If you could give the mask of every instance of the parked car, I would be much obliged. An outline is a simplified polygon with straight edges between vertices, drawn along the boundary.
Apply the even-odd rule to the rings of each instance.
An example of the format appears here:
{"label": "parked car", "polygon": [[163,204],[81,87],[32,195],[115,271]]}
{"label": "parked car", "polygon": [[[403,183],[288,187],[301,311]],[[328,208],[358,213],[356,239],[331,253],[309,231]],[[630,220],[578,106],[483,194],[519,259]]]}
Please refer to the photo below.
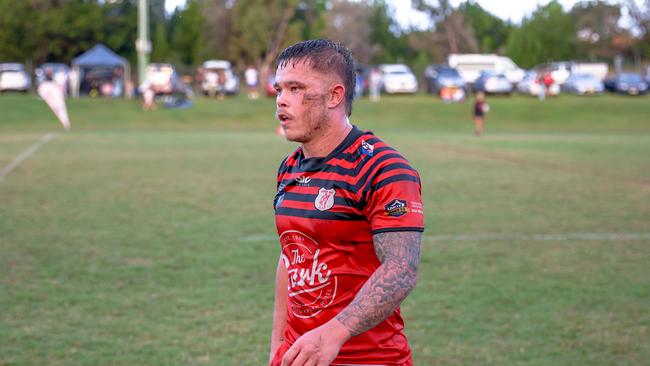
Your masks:
{"label": "parked car", "polygon": [[473,88],[474,92],[482,91],[488,94],[511,94],[513,90],[513,87],[504,74],[490,71],[483,71],[479,76],[474,83]]}
{"label": "parked car", "polygon": [[563,91],[580,95],[595,94],[602,94],[604,90],[604,83],[592,74],[577,73],[573,73],[567,78],[565,82],[562,86]]}
{"label": "parked car", "polygon": [[605,81],[605,88],[610,91],[620,93],[631,95],[638,95],[647,93],[648,85],[640,73],[622,73],[617,75],[613,78]]}
{"label": "parked car", "polygon": [[234,95],[238,93],[239,89],[239,78],[233,73],[231,64],[229,61],[219,60],[209,60],[204,62],[202,66],[204,74],[201,84],[201,90],[205,96],[213,96],[219,92],[219,79],[222,78],[224,84],[222,93],[229,95]]}
{"label": "parked car", "polygon": [[382,91],[389,94],[400,93],[408,93],[413,94],[418,91],[418,84],[415,76],[409,67],[403,64],[383,64],[378,66],[382,74]]}
{"label": "parked car", "polygon": [[11,91],[18,91],[26,93],[31,89],[31,79],[29,75],[22,64],[18,63],[4,63],[0,65],[0,92]]}
{"label": "parked car", "polygon": [[66,64],[62,63],[45,63],[35,70],[35,80],[37,86],[41,84],[45,79],[45,74],[47,69],[52,70],[53,76],[53,81],[60,85],[65,90],[69,90],[69,80],[70,68]]}
{"label": "parked car", "polygon": [[145,77],[147,81],[148,81],[156,96],[162,95],[185,94],[188,92],[188,88],[181,80],[173,65],[165,63],[151,63],[146,66]]}
{"label": "parked car", "polygon": [[446,65],[430,65],[425,70],[424,74],[426,82],[426,89],[428,94],[433,94],[440,95],[442,89],[445,88],[449,89],[453,92],[457,90],[462,90],[465,95],[467,92],[467,84],[463,78],[462,78],[457,70]]}
{"label": "parked car", "polygon": [[[543,89],[543,83],[540,82],[540,74],[535,71],[528,71],[525,75],[521,82],[517,84],[517,91],[520,93],[531,96],[539,96]],[[557,83],[553,83],[548,90],[545,91],[545,95],[552,96],[558,96],[560,93],[560,87]]]}

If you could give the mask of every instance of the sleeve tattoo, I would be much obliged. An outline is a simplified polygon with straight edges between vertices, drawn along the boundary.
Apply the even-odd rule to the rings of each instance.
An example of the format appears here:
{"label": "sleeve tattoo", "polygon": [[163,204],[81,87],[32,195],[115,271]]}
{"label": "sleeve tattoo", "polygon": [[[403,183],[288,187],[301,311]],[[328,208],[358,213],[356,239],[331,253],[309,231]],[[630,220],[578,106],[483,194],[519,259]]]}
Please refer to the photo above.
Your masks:
{"label": "sleeve tattoo", "polygon": [[340,322],[348,328],[352,336],[358,335],[372,328],[390,316],[415,286],[417,280],[420,252],[421,232],[403,231],[405,232],[389,232],[373,235],[374,248],[381,265],[367,281],[353,300],[336,318]]}

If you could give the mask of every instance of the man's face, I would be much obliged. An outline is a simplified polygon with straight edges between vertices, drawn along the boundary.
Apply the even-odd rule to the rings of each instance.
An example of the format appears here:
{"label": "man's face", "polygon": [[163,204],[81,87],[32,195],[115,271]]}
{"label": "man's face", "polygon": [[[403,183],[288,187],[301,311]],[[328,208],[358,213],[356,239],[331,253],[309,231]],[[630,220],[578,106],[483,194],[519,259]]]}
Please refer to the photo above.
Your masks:
{"label": "man's face", "polygon": [[309,65],[301,61],[296,63],[290,62],[276,70],[275,88],[277,93],[276,102],[276,115],[284,131],[287,140],[302,143],[307,143],[317,134],[327,127],[328,121],[328,109],[327,104],[331,80],[325,75],[312,69]]}

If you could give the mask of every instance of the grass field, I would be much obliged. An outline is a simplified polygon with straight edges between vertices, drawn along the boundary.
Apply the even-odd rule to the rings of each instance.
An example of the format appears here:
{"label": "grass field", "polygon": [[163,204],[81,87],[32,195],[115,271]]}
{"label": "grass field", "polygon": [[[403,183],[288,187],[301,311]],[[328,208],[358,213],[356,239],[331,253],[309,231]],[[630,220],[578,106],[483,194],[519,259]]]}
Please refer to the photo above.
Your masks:
{"label": "grass field", "polygon": [[[273,101],[249,101],[241,97],[222,102],[198,100],[192,109],[142,112],[137,101],[84,99],[68,103],[74,130],[64,134],[45,105],[34,96],[1,95],[0,100],[0,170],[47,133],[57,135],[0,181],[0,365],[264,365],[268,358],[274,272],[278,251],[272,208],[277,164],[295,146],[274,135]],[[584,98],[567,96],[542,102],[526,98],[491,98],[486,135],[481,139],[472,136],[471,104],[444,105],[425,96],[384,98],[378,105],[363,100],[355,105],[352,122],[374,132],[400,150],[421,173],[427,228],[423,242],[419,285],[402,306],[416,365],[649,365],[650,350],[650,97],[630,98],[615,96]]]}

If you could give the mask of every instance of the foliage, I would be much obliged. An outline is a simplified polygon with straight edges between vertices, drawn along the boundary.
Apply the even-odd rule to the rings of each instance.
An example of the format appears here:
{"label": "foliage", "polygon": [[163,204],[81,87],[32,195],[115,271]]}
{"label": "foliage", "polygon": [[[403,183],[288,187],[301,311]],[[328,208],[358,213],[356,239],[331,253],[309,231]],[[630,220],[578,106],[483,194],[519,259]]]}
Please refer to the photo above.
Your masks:
{"label": "foliage", "polygon": [[554,0],[544,6],[539,6],[531,16],[523,21],[521,27],[514,30],[507,44],[506,54],[522,67],[531,67],[539,63],[550,61],[571,60],[577,55],[575,45],[576,26],[571,15],[565,12],[558,0]]}
{"label": "foliage", "polygon": [[459,9],[472,27],[482,53],[500,53],[504,51],[508,37],[514,26],[485,10],[475,1],[467,1],[459,6]]}
{"label": "foliage", "polygon": [[[150,9],[149,26],[153,47],[152,60],[178,63],[195,67],[207,58],[230,59],[240,71],[248,64],[256,65],[264,74],[269,72],[275,56],[288,44],[305,39],[329,37],[348,46],[362,64],[403,62],[411,65],[444,61],[451,52],[475,52],[507,54],[522,66],[529,67],[546,61],[584,58],[610,61],[618,55],[633,58],[650,57],[650,0],[641,5],[631,0],[621,4],[595,0],[579,2],[567,13],[557,0],[540,7],[520,24],[513,24],[498,18],[481,7],[476,0],[467,0],[456,6],[450,0],[413,0],[412,7],[429,15],[429,28],[402,28],[395,19],[394,10],[385,0],[190,0],[171,14],[165,14],[164,0],[148,0]],[[30,62],[35,65],[48,61],[67,62],[101,41],[134,64],[136,60],[135,40],[137,36],[137,0],[100,1],[96,0],[0,0],[0,61]],[[618,24],[624,7],[632,22],[632,29],[621,29]]]}

